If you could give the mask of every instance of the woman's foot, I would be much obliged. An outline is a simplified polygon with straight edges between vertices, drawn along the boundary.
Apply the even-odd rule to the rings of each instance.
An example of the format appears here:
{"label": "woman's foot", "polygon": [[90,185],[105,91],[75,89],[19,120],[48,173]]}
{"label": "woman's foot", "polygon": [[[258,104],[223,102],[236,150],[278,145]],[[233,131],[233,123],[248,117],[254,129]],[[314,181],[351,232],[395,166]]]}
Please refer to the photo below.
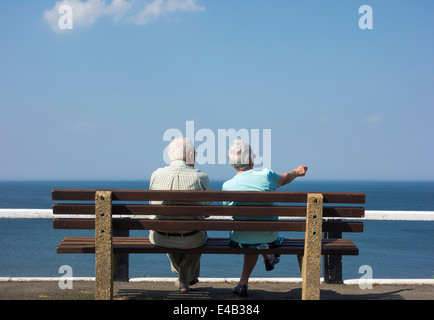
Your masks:
{"label": "woman's foot", "polygon": [[248,296],[248,295],[247,291],[248,287],[245,283],[245,285],[238,284],[233,290],[233,293],[238,295],[242,297],[244,297]]}

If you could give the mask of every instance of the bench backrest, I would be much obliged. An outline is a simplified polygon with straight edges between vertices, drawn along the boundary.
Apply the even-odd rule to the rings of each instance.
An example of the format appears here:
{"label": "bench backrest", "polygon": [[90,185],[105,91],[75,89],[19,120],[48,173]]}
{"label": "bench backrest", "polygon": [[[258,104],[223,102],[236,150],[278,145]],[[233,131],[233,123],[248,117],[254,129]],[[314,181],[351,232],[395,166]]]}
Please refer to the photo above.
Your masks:
{"label": "bench backrest", "polygon": [[[306,204],[308,197],[308,192],[283,192],[225,191],[167,191],[145,190],[111,190],[111,204],[114,230],[236,230],[267,231],[306,231]],[[56,217],[53,222],[54,229],[94,229],[95,225],[95,196],[97,190],[52,190],[52,200],[63,202],[53,204],[53,212]],[[365,193],[323,192],[323,217],[332,219],[325,219],[322,225],[322,232],[363,232],[363,223],[354,221],[342,221],[346,218],[360,218],[364,216],[364,208],[356,205],[365,203]],[[150,215],[183,216],[208,216],[213,219],[199,220],[159,220],[149,219]],[[232,216],[280,217],[279,221],[235,221],[228,219]],[[148,201],[195,202],[209,202],[211,205],[195,205],[191,204],[175,205],[151,205]],[[223,201],[244,202],[242,206],[224,206]],[[255,202],[274,203],[274,205],[248,205],[249,202]],[[76,215],[75,218],[64,218],[65,215]]]}

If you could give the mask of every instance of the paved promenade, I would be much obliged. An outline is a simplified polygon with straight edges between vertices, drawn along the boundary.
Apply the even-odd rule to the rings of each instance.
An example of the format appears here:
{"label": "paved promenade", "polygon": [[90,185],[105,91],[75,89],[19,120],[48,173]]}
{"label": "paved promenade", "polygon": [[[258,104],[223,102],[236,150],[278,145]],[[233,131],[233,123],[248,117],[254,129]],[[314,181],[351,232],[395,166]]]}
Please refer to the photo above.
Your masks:
{"label": "paved promenade", "polygon": [[[295,282],[265,282],[259,281],[249,284],[249,297],[241,298],[231,293],[235,283],[231,281],[203,281],[192,287],[188,293],[180,293],[176,289],[173,281],[155,281],[151,279],[145,282],[115,282],[114,299],[119,300],[213,300],[233,300],[301,300],[301,283]],[[362,289],[356,284],[345,284],[339,285],[321,284],[321,300],[434,300],[434,284],[429,284],[412,284],[408,283],[388,284],[374,284],[371,289]],[[9,281],[3,278],[0,282],[0,300],[92,300],[94,296],[94,281],[73,281],[73,289],[59,289],[59,281]]]}

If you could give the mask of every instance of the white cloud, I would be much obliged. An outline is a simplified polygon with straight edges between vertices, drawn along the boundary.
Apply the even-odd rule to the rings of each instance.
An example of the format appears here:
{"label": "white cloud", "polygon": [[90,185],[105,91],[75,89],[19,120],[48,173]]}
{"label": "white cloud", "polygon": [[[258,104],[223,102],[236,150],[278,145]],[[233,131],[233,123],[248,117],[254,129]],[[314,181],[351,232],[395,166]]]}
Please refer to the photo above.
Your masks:
{"label": "white cloud", "polygon": [[204,11],[205,7],[197,4],[198,0],[113,0],[109,3],[105,0],[63,0],[55,3],[54,8],[44,11],[43,18],[48,24],[52,30],[58,32],[63,30],[59,26],[59,20],[62,16],[63,12],[59,13],[59,8],[65,5],[69,6],[72,10],[73,18],[73,28],[80,27],[90,27],[100,18],[104,16],[112,17],[114,21],[119,21],[123,20],[139,24],[145,24],[152,20],[171,13],[179,11],[188,12]]}
{"label": "white cloud", "polygon": [[159,16],[167,14],[178,11],[188,11],[192,12],[199,11],[203,11],[205,8],[196,4],[197,0],[155,0],[150,3],[146,4],[144,8],[139,14],[134,17],[134,22],[138,24],[144,24],[148,22],[153,19],[158,18]]}

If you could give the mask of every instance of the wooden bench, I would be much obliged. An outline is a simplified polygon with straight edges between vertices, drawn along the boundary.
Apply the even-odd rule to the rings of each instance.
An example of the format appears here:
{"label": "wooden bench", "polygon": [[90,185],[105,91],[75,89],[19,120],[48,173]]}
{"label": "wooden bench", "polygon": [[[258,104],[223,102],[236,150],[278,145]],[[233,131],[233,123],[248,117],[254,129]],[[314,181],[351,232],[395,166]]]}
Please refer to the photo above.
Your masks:
{"label": "wooden bench", "polygon": [[[345,222],[343,218],[359,218],[364,216],[364,208],[354,204],[365,203],[365,193],[345,193],[265,192],[199,191],[110,190],[106,191],[90,190],[52,190],[52,199],[63,203],[53,203],[53,212],[55,216],[53,223],[55,229],[95,229],[95,237],[65,237],[57,247],[57,253],[88,253],[95,254],[95,299],[113,299],[113,277],[117,255],[128,254],[167,253],[236,254],[265,253],[298,256],[303,281],[302,286],[302,299],[319,299],[319,290],[321,266],[321,255],[332,256],[358,255],[358,248],[350,239],[334,238],[322,239],[322,232],[339,235],[343,232],[363,232],[363,222],[351,220]],[[304,239],[286,239],[281,247],[270,249],[244,249],[231,247],[227,238],[210,238],[203,247],[188,250],[164,248],[153,245],[147,237],[113,237],[113,230],[202,230],[213,231],[217,230],[284,231],[301,231],[306,233]],[[204,220],[154,220],[149,215],[175,215],[210,216]],[[160,201],[209,201],[212,205],[148,205],[149,200]],[[230,216],[279,216],[279,221],[231,221]],[[262,206],[247,205],[239,206],[225,206],[221,201],[254,202],[272,202],[276,205]],[[77,215],[72,218],[64,215]]]}

